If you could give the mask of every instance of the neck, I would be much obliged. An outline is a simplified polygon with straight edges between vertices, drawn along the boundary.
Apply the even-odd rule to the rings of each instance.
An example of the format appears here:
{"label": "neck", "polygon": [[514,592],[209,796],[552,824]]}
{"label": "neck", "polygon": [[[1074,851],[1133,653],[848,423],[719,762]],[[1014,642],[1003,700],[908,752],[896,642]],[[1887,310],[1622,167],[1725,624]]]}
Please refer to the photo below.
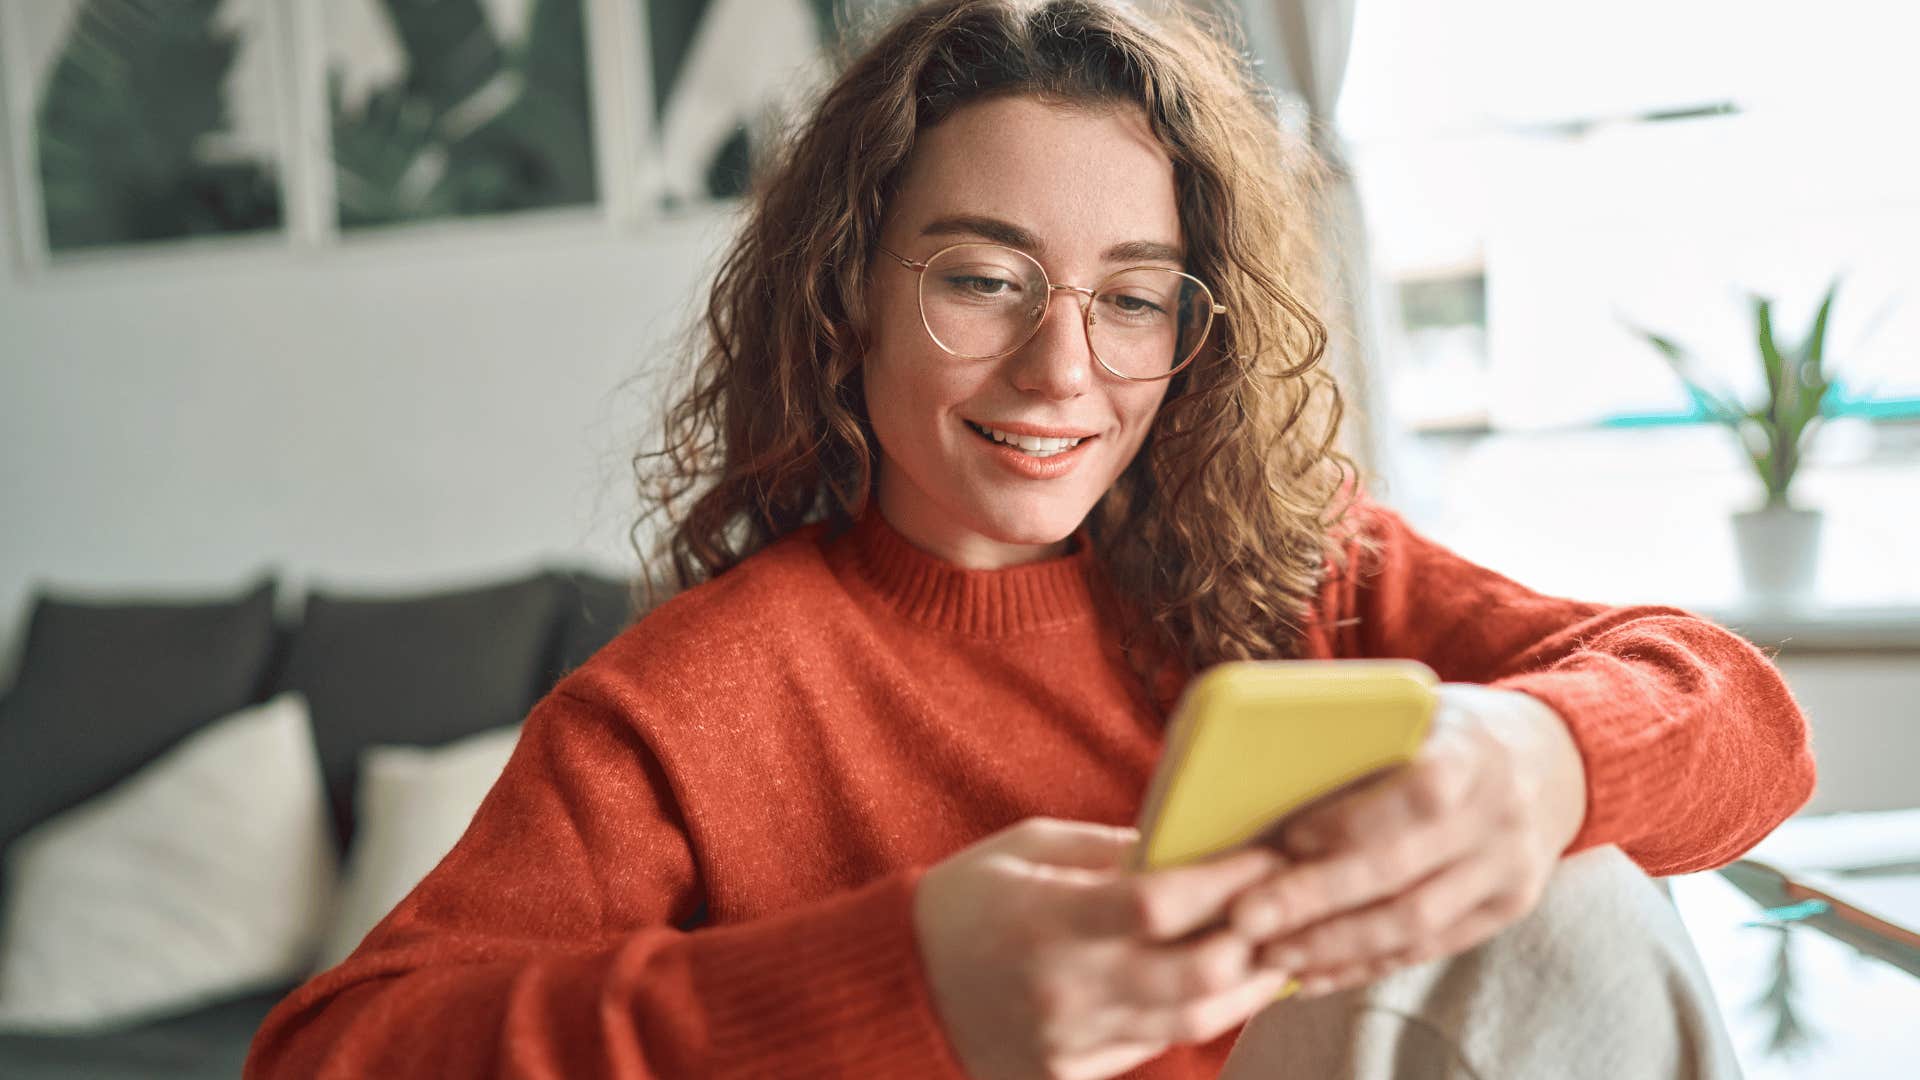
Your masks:
{"label": "neck", "polygon": [[1035,543],[1012,542],[995,539],[955,520],[953,516],[919,491],[902,492],[898,483],[889,483],[893,470],[885,471],[878,486],[878,510],[900,535],[923,551],[953,566],[975,570],[996,570],[1059,558],[1075,551],[1073,537]]}
{"label": "neck", "polygon": [[955,630],[982,637],[994,637],[1064,626],[1098,618],[1091,579],[1097,575],[1090,535],[1083,524],[1073,535],[1075,552],[1068,556],[985,570],[959,566],[922,548],[892,526],[875,500],[870,499],[848,532],[835,539],[833,561],[870,596],[909,619],[939,630]]}

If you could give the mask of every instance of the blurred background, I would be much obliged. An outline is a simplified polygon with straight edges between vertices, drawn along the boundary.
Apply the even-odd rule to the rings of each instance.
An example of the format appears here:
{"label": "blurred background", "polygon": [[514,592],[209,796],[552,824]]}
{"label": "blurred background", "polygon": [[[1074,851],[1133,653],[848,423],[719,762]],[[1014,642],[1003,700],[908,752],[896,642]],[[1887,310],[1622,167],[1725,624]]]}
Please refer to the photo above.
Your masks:
{"label": "blurred background", "polygon": [[[240,704],[289,688],[325,698],[300,628],[317,626],[309,596],[394,615],[394,640],[415,647],[422,604],[448,627],[500,619],[497,608],[446,606],[534,574],[614,583],[637,572],[630,456],[651,441],[681,360],[676,350],[768,140],[826,77],[845,29],[895,6],[871,0],[0,0],[0,687],[19,684],[0,725],[0,786],[60,764],[69,742],[123,739],[94,712],[58,720],[52,669],[85,683],[116,678],[108,642],[198,640],[150,612],[229,611],[269,580],[274,641],[246,655]],[[1581,10],[1509,0],[1239,0],[1222,4],[1283,101],[1281,121],[1313,138],[1342,174],[1327,226],[1338,254],[1332,352],[1357,411],[1348,444],[1374,471],[1376,491],[1449,547],[1537,589],[1596,601],[1675,604],[1735,628],[1776,657],[1813,722],[1822,775],[1797,860],[1871,834],[1848,868],[1880,866],[1912,920],[1920,748],[1920,151],[1909,134],[1920,93],[1920,12],[1871,1],[1626,0]],[[1677,889],[1754,1076],[1868,1076],[1920,1044],[1869,1017],[1912,991],[1912,976],[1811,928],[1749,927],[1754,899],[1714,878]],[[0,822],[0,843],[113,790],[214,717],[205,703],[95,771]],[[494,727],[568,660],[566,619],[592,606],[578,583],[547,598],[528,681],[500,699]],[[328,764],[337,819],[354,805],[356,756],[377,743],[442,745],[486,726],[471,717],[427,730],[371,731]]]}

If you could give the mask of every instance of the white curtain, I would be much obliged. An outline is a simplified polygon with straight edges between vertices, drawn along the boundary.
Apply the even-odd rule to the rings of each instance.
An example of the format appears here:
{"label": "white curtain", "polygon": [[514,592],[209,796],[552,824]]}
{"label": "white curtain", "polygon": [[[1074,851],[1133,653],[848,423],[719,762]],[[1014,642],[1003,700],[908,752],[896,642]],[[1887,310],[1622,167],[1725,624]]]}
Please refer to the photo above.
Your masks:
{"label": "white curtain", "polygon": [[1326,362],[1339,379],[1349,405],[1342,446],[1357,459],[1373,489],[1392,488],[1398,456],[1394,449],[1397,438],[1387,398],[1392,344],[1398,339],[1386,329],[1398,325],[1397,299],[1374,278],[1368,253],[1368,231],[1357,188],[1349,171],[1346,152],[1333,121],[1352,46],[1356,0],[1240,0],[1250,43],[1275,90],[1298,111],[1290,119],[1297,132],[1307,135],[1331,169],[1323,242],[1328,261],[1330,309],[1322,312],[1330,333]]}

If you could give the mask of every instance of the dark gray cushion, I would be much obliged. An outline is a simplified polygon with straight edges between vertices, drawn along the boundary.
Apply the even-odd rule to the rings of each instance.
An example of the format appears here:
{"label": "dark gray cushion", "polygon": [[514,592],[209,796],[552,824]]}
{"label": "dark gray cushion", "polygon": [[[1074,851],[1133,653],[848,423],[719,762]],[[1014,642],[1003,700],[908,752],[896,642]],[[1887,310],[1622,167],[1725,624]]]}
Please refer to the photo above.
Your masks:
{"label": "dark gray cushion", "polygon": [[410,596],[346,596],[317,591],[312,593],[273,690],[299,689],[307,698],[341,844],[351,840],[354,784],[359,752],[374,744],[439,745],[479,731],[521,722],[545,687],[557,626],[560,590],[553,576],[545,574],[485,587]]}
{"label": "dark gray cushion", "polygon": [[89,1035],[42,1035],[0,1034],[0,1076],[14,1080],[230,1080],[239,1076],[255,1030],[292,986],[282,986],[207,1006],[191,1013]]}
{"label": "dark gray cushion", "polygon": [[274,582],[264,576],[238,596],[209,600],[126,600],[108,603],[36,594],[15,687],[0,705],[0,845],[35,824],[102,791],[126,777],[202,725],[249,705],[267,673],[273,642]]}
{"label": "dark gray cushion", "polygon": [[633,622],[635,605],[632,595],[633,583],[583,570],[561,570],[555,572],[561,595],[561,623],[555,660],[548,681],[554,682],[583,663]]}

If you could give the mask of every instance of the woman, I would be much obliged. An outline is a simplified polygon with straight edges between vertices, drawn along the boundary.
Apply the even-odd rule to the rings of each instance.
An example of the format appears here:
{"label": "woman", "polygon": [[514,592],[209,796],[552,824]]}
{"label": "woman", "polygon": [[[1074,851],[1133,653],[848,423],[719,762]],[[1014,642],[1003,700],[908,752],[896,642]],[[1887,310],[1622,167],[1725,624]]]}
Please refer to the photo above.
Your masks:
{"label": "woman", "polygon": [[[1595,1075],[1713,1075],[1729,1066],[1696,968],[1645,878],[1727,863],[1806,801],[1814,774],[1802,717],[1766,659],[1732,634],[1668,607],[1612,609],[1543,596],[1451,555],[1360,494],[1333,443],[1340,413],[1310,295],[1313,163],[1217,30],[1188,16],[1085,1],[939,0],[906,13],[847,68],[765,177],[713,290],[694,384],[672,411],[650,494],[676,518],[669,541],[684,590],[574,672],[534,709],[508,768],[452,854],[343,962],[285,1000],[257,1035],[249,1076],[537,1075],[1202,1076],[1285,1067],[1294,1075],[1369,1075],[1475,1057],[1524,1076],[1610,1002],[1654,1001],[1648,1027],[1578,1035]],[[1190,673],[1227,658],[1415,656],[1448,679],[1433,736],[1411,766],[1328,801],[1269,842],[1195,866],[1137,876],[1121,869],[1168,707]],[[1430,1047],[1367,1019],[1367,1004],[1418,1009]],[[1303,996],[1272,1004],[1291,977]]]}

